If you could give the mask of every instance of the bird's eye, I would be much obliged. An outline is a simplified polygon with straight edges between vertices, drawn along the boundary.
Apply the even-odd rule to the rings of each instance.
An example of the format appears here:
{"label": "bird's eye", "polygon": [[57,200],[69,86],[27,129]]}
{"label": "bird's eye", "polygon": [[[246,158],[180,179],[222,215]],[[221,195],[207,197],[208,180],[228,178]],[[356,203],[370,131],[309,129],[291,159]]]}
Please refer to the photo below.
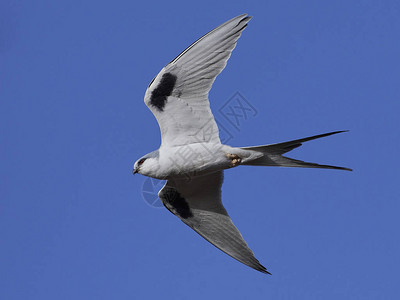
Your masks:
{"label": "bird's eye", "polygon": [[141,159],[138,163],[138,165],[142,165],[145,160],[146,159]]}

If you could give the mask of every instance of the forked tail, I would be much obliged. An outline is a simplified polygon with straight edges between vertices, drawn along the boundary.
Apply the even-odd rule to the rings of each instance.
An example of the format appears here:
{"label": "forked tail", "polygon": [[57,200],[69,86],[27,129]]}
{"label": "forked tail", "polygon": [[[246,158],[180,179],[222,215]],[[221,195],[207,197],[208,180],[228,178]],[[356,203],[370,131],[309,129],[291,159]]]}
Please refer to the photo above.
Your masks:
{"label": "forked tail", "polygon": [[336,169],[352,171],[352,169],[342,167],[327,165],[323,165],[314,163],[306,162],[286,157],[281,155],[292,150],[302,145],[303,141],[304,142],[340,133],[347,131],[336,131],[332,132],[313,136],[286,142],[268,145],[249,147],[243,147],[240,149],[251,150],[260,152],[265,155],[254,160],[242,163],[243,165],[266,166],[298,167],[309,168],[315,168]]}

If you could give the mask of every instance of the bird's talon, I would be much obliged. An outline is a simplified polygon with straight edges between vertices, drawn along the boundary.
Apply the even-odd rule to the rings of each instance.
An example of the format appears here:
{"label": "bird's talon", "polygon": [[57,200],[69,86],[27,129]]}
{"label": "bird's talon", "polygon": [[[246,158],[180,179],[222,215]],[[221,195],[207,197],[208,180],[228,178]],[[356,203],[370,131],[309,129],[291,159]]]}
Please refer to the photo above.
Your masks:
{"label": "bird's talon", "polygon": [[242,160],[239,156],[235,154],[228,153],[226,154],[227,158],[231,159],[231,167],[235,167],[239,165],[240,164]]}

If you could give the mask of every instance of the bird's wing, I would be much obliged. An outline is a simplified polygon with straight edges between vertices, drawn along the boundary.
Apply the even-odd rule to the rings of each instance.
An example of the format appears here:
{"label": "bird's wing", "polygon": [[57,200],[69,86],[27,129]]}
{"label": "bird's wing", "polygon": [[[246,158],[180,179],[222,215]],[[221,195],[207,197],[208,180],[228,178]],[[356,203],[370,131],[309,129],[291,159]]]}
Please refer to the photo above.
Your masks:
{"label": "bird's wing", "polygon": [[145,103],[156,117],[161,131],[162,145],[174,146],[200,142],[209,142],[220,143],[218,128],[209,105],[208,94],[214,81],[219,73],[223,70],[242,31],[247,25],[251,17],[244,14],[230,20],[203,36],[186,49],[159,72],[150,84],[145,95]]}
{"label": "bird's wing", "polygon": [[236,228],[222,204],[221,199],[221,188],[223,180],[223,170],[212,174],[184,179],[169,179],[163,188],[159,191],[159,196],[166,208],[213,245],[240,262],[263,273],[270,273],[259,262],[255,257],[253,253],[244,240],[238,229]]}

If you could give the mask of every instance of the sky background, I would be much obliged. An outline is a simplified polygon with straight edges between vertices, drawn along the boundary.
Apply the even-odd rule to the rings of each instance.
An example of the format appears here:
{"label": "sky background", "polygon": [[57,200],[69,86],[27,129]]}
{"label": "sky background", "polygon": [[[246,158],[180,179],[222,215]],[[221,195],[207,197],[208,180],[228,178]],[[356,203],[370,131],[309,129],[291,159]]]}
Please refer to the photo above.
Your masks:
{"label": "sky background", "polygon": [[[399,297],[399,150],[400,72],[400,1],[262,1],[249,3],[228,1],[37,1],[1,0],[0,9],[0,299],[206,299],[395,299]],[[133,163],[144,154],[158,148],[160,141],[159,125],[142,101],[147,85],[162,67],[198,38],[225,21],[242,13],[248,13],[254,17],[245,30],[224,72],[218,77],[209,96],[215,117],[229,134],[229,145],[244,146],[273,143],[336,130],[351,130],[346,133],[307,143],[289,154],[293,157],[308,161],[351,167],[354,172],[332,170],[244,167],[226,171],[222,194],[224,205],[259,260],[274,275],[268,276],[246,267],[213,247],[165,209],[150,201],[152,182],[140,175],[131,176]],[[234,127],[221,111],[237,92],[254,108],[254,113],[240,119],[239,126]]]}

